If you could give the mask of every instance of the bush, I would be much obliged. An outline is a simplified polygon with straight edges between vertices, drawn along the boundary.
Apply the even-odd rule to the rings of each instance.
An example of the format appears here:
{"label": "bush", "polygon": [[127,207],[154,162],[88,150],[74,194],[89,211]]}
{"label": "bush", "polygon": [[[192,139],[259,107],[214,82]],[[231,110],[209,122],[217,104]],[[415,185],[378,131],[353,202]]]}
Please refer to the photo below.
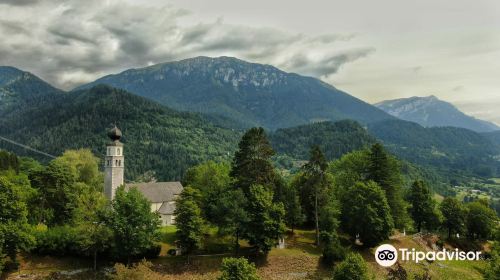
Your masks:
{"label": "bush", "polygon": [[257,275],[255,265],[249,262],[244,258],[224,258],[222,262],[222,268],[221,266],[222,275],[217,280],[257,280],[261,279]]}
{"label": "bush", "polygon": [[78,242],[78,235],[75,228],[67,225],[62,226],[58,226],[50,228],[43,227],[39,226],[34,230],[34,234],[36,241],[36,245],[32,252],[43,255],[54,255],[58,256],[75,255],[80,255],[80,252]]}
{"label": "bush", "polygon": [[357,253],[351,253],[347,255],[345,260],[340,263],[335,267],[333,279],[336,280],[367,280],[369,279],[367,270],[367,266],[363,258]]}
{"label": "bush", "polygon": [[110,279],[115,280],[147,280],[160,279],[159,275],[151,270],[152,263],[143,260],[139,263],[135,264],[132,266],[128,267],[122,264],[117,263],[114,267],[115,273],[109,276]]}
{"label": "bush", "polygon": [[346,249],[342,247],[338,238],[335,234],[325,232],[321,232],[321,238],[323,246],[323,256],[322,261],[326,264],[330,265],[334,262],[344,259],[346,254]]}

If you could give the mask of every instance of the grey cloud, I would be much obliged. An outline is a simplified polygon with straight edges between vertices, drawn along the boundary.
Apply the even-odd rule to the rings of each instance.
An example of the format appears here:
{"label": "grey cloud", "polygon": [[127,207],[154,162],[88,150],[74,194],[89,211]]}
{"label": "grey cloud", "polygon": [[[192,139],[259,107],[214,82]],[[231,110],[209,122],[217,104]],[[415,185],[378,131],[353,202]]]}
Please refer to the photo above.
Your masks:
{"label": "grey cloud", "polygon": [[[254,27],[224,23],[222,19],[211,22],[202,22],[195,24],[180,24],[181,19],[189,12],[169,6],[157,6],[135,5],[121,1],[111,1],[106,4],[97,0],[81,1],[70,0],[64,1],[31,1],[37,7],[28,9],[14,8],[19,10],[8,13],[0,9],[0,36],[11,39],[0,45],[0,64],[9,64],[31,71],[59,87],[69,89],[81,83],[95,79],[103,75],[121,71],[128,68],[145,66],[151,62],[156,63],[202,55],[213,56],[230,55],[257,62],[274,65],[285,70],[322,77],[334,74],[344,65],[369,54],[371,49],[358,49],[337,53],[333,44],[339,41],[351,40],[355,35],[326,34],[315,36],[286,32],[272,28]],[[309,53],[314,50],[321,50],[321,59],[309,57]],[[47,15],[40,19],[39,14]]]}
{"label": "grey cloud", "polygon": [[2,4],[16,6],[23,6],[32,5],[40,1],[38,0],[0,0],[0,5]]}
{"label": "grey cloud", "polygon": [[341,53],[334,54],[325,57],[321,59],[313,59],[306,56],[307,55],[300,54],[291,58],[288,67],[298,70],[303,73],[318,77],[327,77],[334,74],[338,72],[341,67],[346,64],[367,56],[376,50],[373,48],[365,48],[363,49],[351,50]]}

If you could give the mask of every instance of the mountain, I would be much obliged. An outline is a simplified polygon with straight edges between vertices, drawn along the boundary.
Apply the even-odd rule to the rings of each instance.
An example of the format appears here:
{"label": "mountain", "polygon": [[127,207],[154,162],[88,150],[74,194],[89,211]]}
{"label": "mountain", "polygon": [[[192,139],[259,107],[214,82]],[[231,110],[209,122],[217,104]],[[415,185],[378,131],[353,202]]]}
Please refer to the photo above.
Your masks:
{"label": "mountain", "polygon": [[[229,160],[236,148],[241,132],[215,126],[195,113],[181,113],[167,108],[150,100],[134,95],[122,90],[104,86],[97,86],[90,89],[64,93],[46,93],[47,99],[29,99],[24,106],[8,112],[1,111],[0,126],[1,136],[8,138],[54,155],[59,155],[66,149],[90,148],[96,155],[103,156],[107,140],[106,131],[114,122],[123,130],[126,156],[126,179],[133,180],[148,171],[154,171],[158,180],[179,180],[186,169],[200,162],[208,160]],[[14,151],[18,154],[34,156],[35,154],[0,140],[0,148]]]}
{"label": "mountain", "polygon": [[389,120],[380,122],[374,123],[368,125],[368,131],[385,145],[392,152],[399,157],[408,161],[414,163],[424,166],[429,166],[445,172],[450,176],[457,174],[473,175],[485,177],[490,177],[500,175],[500,163],[496,158],[500,153],[500,148],[489,139],[483,135],[467,129],[451,127],[436,127],[426,128],[416,123],[407,121],[397,120]]}
{"label": "mountain", "polygon": [[415,122],[425,127],[437,127],[448,126],[466,128],[478,132],[484,132],[500,130],[500,127],[490,122],[477,119],[467,115],[460,111],[453,105],[447,102],[440,100],[434,96],[429,96],[427,97],[415,97],[391,100],[383,101],[379,103],[375,104],[375,106],[400,119]]}
{"label": "mountain", "polygon": [[29,104],[34,104],[48,98],[49,100],[53,96],[63,93],[62,91],[54,87],[32,74],[13,67],[5,66],[0,66],[0,115],[13,111],[26,106]]}
{"label": "mountain", "polygon": [[339,158],[343,155],[352,151],[361,149],[376,142],[376,139],[368,133],[366,129],[356,122],[349,120],[334,122],[324,122],[279,129],[269,135],[270,140],[273,147],[277,153],[288,156],[295,159],[305,160],[309,160],[311,146],[316,145],[320,146],[327,159],[331,160]]}
{"label": "mountain", "polygon": [[154,100],[176,110],[199,112],[228,117],[238,121],[245,126],[262,126],[270,129],[274,129],[327,120],[333,121],[347,119],[351,119],[366,123],[393,118],[381,110],[331,86],[317,79],[282,71],[272,66],[246,62],[235,58],[227,57],[212,58],[206,57],[197,57],[190,59],[165,63],[138,69],[132,69],[113,75],[106,76],[86,85],[81,86],[77,89],[88,88],[98,84],[104,84],[123,89],[135,94]]}

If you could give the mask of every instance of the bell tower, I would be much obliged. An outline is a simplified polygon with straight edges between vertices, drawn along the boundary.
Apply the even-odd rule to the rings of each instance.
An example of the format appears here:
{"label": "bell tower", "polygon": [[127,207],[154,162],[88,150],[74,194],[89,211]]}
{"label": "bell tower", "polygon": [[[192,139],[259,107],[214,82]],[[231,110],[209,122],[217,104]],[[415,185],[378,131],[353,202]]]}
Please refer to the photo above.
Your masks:
{"label": "bell tower", "polygon": [[116,126],[108,132],[108,137],[112,140],[107,144],[107,148],[104,165],[105,176],[104,187],[104,194],[109,200],[113,200],[115,196],[116,189],[124,183],[124,166],[123,145],[120,141],[122,134],[120,130]]}

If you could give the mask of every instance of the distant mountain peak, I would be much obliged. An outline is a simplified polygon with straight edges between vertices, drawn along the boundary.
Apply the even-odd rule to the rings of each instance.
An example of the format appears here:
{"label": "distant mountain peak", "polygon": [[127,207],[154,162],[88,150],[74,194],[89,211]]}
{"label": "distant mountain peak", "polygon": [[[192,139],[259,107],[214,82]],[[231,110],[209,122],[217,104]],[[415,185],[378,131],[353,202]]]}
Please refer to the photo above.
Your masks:
{"label": "distant mountain peak", "polygon": [[486,132],[500,129],[498,126],[490,122],[477,119],[462,112],[452,104],[439,99],[433,95],[423,97],[414,97],[389,100],[383,101],[375,104],[375,106],[396,117],[401,119],[418,123],[425,127],[448,126],[465,128],[479,132]]}
{"label": "distant mountain peak", "polygon": [[207,113],[234,119],[252,126],[257,125],[272,129],[287,127],[325,120],[335,121],[346,119],[353,119],[364,123],[393,118],[384,112],[317,79],[283,71],[271,65],[254,63],[227,56],[211,58],[211,57],[200,56],[193,58],[159,64],[137,69],[130,69],[118,74],[106,76],[76,89],[85,89],[97,84],[107,84],[153,100],[177,110]]}

